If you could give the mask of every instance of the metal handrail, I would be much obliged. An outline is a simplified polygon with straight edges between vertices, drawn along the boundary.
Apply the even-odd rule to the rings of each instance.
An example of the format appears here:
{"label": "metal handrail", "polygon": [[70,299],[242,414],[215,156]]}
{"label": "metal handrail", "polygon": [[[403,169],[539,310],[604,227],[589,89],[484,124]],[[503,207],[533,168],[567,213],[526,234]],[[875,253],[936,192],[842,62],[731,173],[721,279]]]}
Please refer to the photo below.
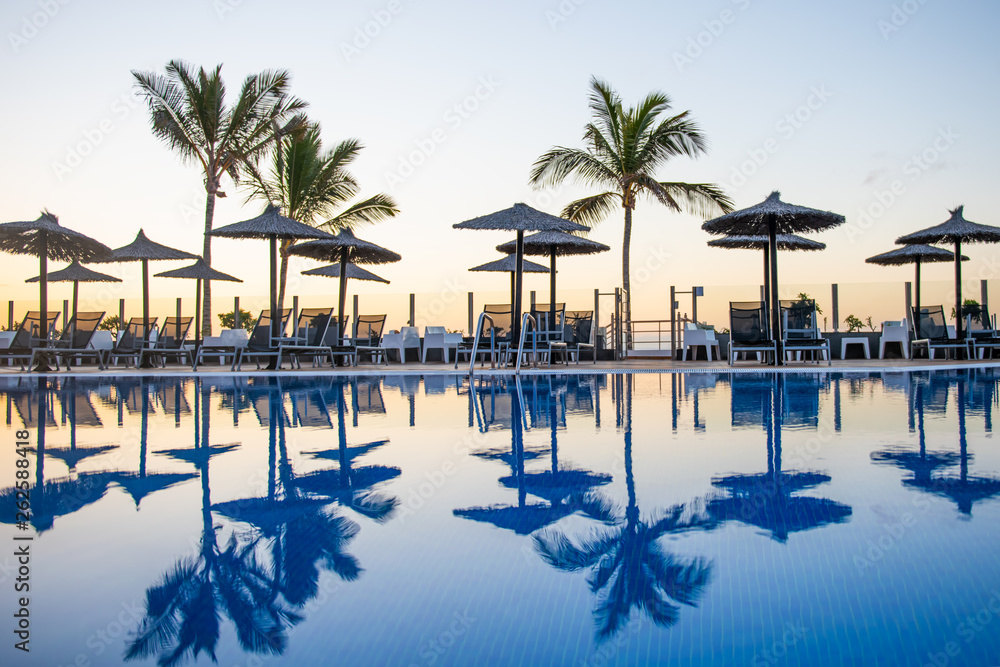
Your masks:
{"label": "metal handrail", "polygon": [[522,317],[519,346],[518,344],[517,357],[515,369],[515,373],[519,375],[527,328],[526,324],[530,323],[536,334],[532,339],[533,367],[537,369],[538,365],[537,338],[538,329],[536,319],[529,313],[524,313]]}
{"label": "metal handrail", "polygon": [[[484,319],[488,319],[491,326],[490,334],[491,338],[491,369],[496,369],[495,338],[495,324],[493,319],[486,311],[480,314],[475,332],[472,350],[470,357],[470,364],[469,375],[473,375],[474,371],[478,345],[482,335],[482,330]],[[458,362],[456,351],[456,367]]]}

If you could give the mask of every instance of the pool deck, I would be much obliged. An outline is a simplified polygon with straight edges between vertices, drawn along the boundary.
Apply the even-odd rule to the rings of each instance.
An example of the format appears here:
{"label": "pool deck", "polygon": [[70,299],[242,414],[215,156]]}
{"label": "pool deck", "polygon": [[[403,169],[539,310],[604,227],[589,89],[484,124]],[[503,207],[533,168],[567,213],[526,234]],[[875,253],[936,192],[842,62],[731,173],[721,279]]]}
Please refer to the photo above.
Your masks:
{"label": "pool deck", "polygon": [[[550,374],[633,373],[750,372],[773,371],[796,372],[892,372],[1000,367],[1000,359],[984,360],[948,360],[864,359],[834,360],[832,364],[808,362],[791,362],[778,368],[750,361],[741,361],[730,367],[726,361],[677,361],[667,358],[638,358],[621,361],[607,361],[572,363],[568,365],[556,364],[550,367],[544,363],[536,369],[527,364],[522,365],[521,375]],[[0,366],[0,375],[51,377],[77,375],[115,377],[126,375],[237,375],[251,376],[269,373],[287,375],[441,375],[469,374],[469,365],[465,361],[456,369],[453,364],[408,362],[403,364],[392,362],[388,365],[364,363],[354,367],[316,367],[306,364],[300,369],[291,370],[286,367],[278,371],[257,370],[255,363],[245,363],[240,371],[231,371],[228,364],[206,363],[193,373],[188,365],[170,365],[166,368],[142,369],[115,367],[102,371],[91,365],[76,367],[70,372],[63,370],[41,373],[20,371],[16,366]],[[474,373],[478,375],[514,375],[513,367],[492,369],[488,366],[477,365]]]}

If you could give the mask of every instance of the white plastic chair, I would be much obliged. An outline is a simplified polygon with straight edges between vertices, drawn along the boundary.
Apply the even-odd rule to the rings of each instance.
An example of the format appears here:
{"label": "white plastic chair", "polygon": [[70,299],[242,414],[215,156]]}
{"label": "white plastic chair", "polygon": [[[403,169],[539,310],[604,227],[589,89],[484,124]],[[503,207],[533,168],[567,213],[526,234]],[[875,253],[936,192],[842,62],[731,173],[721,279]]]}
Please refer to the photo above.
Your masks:
{"label": "white plastic chair", "polygon": [[406,350],[412,348],[418,351],[418,359],[420,356],[420,343],[419,332],[416,327],[402,327],[398,333],[388,333],[383,335],[380,345],[383,349],[396,351],[399,355],[400,363],[405,363],[406,359]]}
{"label": "white plastic chair", "polygon": [[461,334],[448,334],[445,327],[435,326],[426,326],[423,343],[422,363],[427,363],[428,350],[441,350],[443,362],[448,364],[449,360],[449,355],[448,351],[452,349],[456,351],[457,356],[458,345],[461,340]]}
{"label": "white plastic chair", "polygon": [[885,358],[885,344],[894,342],[899,343],[902,352],[903,358],[909,359],[909,333],[908,328],[904,322],[890,321],[886,321],[882,323],[882,330],[879,341],[879,359]]}
{"label": "white plastic chair", "polygon": [[720,344],[716,338],[714,330],[700,329],[693,323],[686,323],[684,332],[682,361],[687,361],[689,348],[693,348],[704,347],[706,351],[706,356],[711,362],[712,358],[712,349],[716,349],[717,359],[721,359],[721,349]]}

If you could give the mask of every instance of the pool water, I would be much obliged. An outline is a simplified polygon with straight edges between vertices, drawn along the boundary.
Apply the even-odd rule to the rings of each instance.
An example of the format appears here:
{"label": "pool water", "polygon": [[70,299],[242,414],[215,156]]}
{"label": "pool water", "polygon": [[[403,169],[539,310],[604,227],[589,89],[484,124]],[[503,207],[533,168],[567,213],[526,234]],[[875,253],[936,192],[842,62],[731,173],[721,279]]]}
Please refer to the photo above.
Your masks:
{"label": "pool water", "polygon": [[[349,377],[279,375],[119,378],[0,378],[6,424],[0,466],[0,522],[5,542],[0,568],[4,644],[0,664],[61,665],[351,665],[1000,665],[1000,453],[991,431],[999,374],[988,368],[954,371],[874,373],[717,373],[495,377],[387,375]],[[12,545],[30,544],[30,654],[17,650],[18,566]],[[30,486],[30,526],[16,526],[16,472],[27,469]],[[16,449],[20,430],[26,430],[31,451]]]}

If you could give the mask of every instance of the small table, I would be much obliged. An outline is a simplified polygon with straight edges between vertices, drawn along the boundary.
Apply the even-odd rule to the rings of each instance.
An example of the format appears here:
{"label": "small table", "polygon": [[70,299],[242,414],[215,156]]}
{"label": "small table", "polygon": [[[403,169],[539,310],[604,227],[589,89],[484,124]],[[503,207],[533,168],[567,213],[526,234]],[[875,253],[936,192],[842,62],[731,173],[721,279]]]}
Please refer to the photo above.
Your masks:
{"label": "small table", "polygon": [[866,337],[845,337],[842,339],[841,350],[841,359],[846,359],[846,350],[848,345],[853,344],[858,344],[863,345],[864,351],[864,359],[870,359],[869,339]]}

